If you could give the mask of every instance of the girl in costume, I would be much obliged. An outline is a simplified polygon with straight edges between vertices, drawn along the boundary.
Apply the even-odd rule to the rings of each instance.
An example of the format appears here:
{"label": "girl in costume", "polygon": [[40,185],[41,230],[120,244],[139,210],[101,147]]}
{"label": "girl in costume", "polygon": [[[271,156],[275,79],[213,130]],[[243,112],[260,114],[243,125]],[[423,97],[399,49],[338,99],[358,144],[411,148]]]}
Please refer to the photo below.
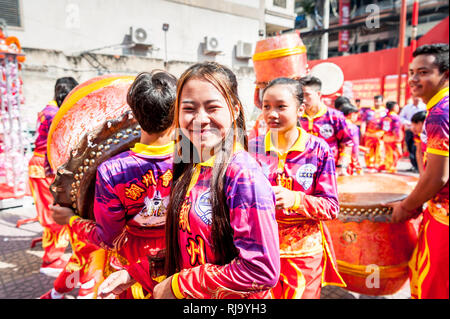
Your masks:
{"label": "girl in costume", "polygon": [[251,141],[249,148],[262,167],[274,190],[276,197],[276,216],[279,226],[279,233],[281,264],[281,275],[272,293],[275,299],[320,299],[321,286],[328,284],[346,286],[337,271],[334,254],[327,230],[322,221],[336,218],[339,211],[335,165],[333,153],[325,140],[307,133],[303,128],[297,127],[297,119],[304,113],[303,92],[300,82],[287,78],[279,78],[270,82],[263,92],[263,114],[270,131],[265,135]]}
{"label": "girl in costume", "polygon": [[[185,71],[178,82],[174,124],[178,136],[175,147],[173,172],[174,176],[166,224],[166,273],[168,277],[153,289],[153,298],[271,298],[270,290],[278,280],[280,267],[278,231],[275,215],[274,194],[258,163],[246,151],[247,143],[243,109],[237,93],[237,83],[235,75],[227,68],[212,61],[194,65]],[[123,273],[106,279],[100,288],[104,297],[119,292],[122,287],[136,280],[145,286],[151,279],[148,273],[148,263],[140,262],[130,267],[127,274]]]}

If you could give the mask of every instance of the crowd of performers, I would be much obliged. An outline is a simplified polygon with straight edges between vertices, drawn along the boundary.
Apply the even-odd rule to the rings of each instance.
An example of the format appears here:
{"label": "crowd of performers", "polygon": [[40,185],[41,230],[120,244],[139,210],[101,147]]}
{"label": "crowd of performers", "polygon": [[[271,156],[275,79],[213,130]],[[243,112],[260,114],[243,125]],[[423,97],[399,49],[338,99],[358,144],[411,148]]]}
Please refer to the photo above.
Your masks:
{"label": "crowd of performers", "polygon": [[[420,170],[420,179],[412,193],[405,200],[393,204],[392,222],[402,222],[417,216],[419,210],[423,216],[417,246],[409,264],[412,298],[449,298],[448,218],[449,214],[448,176],[449,136],[448,91],[449,78],[448,45],[425,45],[416,50],[409,71],[409,83],[414,100],[400,111],[398,104],[376,96],[372,108],[357,108],[345,96],[337,99],[334,108],[325,106],[321,97],[321,80],[309,75],[300,79],[278,78],[264,85],[254,98],[262,112],[253,129],[247,131],[243,108],[239,99],[236,77],[229,68],[214,62],[198,63],[188,68],[179,79],[164,71],[145,72],[138,75],[128,90],[127,101],[142,130],[140,140],[134,147],[103,162],[97,169],[94,205],[95,221],[81,218],[68,208],[55,205],[48,189],[54,177],[46,156],[46,140],[50,124],[64,98],[77,83],[73,78],[59,79],[55,87],[55,99],[39,115],[40,123],[34,158],[30,161],[30,179],[39,219],[44,228],[43,247],[45,252],[41,272],[57,276],[53,288],[40,298],[57,299],[78,286],[80,298],[238,298],[319,299],[322,286],[328,285],[347,286],[338,273],[332,242],[324,221],[337,218],[339,211],[337,176],[376,171],[396,172],[398,160],[408,151],[414,169]],[[69,261],[62,260],[62,255],[70,242],[73,254]],[[365,170],[359,159],[360,150],[364,152]]]}

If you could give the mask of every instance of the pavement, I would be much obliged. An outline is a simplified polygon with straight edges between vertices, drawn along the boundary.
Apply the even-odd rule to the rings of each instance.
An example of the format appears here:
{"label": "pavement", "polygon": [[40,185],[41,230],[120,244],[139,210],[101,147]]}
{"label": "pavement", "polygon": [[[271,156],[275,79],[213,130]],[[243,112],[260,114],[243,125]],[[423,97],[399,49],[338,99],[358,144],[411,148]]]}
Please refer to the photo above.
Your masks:
{"label": "pavement", "polygon": [[[40,242],[32,248],[31,246],[33,239],[38,238],[42,235],[43,229],[38,222],[32,222],[21,226],[17,229],[16,225],[19,220],[36,217],[36,212],[32,197],[25,197],[20,199],[16,199],[0,200],[0,299],[35,299],[50,290],[53,286],[54,277],[49,277],[38,272],[42,261],[43,250]],[[322,289],[321,299],[410,299],[409,283],[407,281],[403,287],[397,294],[382,296],[371,296],[359,294],[336,286],[327,286]],[[406,172],[410,165],[405,158],[399,164],[399,172]],[[77,289],[66,295],[68,299],[74,299],[77,295]],[[65,257],[68,259],[71,254],[70,244],[66,251]]]}

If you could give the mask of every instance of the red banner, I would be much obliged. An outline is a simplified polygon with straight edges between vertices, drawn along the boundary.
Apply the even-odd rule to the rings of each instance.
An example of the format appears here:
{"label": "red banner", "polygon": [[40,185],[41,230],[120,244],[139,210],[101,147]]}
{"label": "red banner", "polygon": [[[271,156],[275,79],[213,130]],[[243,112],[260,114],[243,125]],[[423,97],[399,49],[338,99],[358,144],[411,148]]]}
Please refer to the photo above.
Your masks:
{"label": "red banner", "polygon": [[[388,75],[384,77],[384,86],[383,91],[384,101],[397,101],[397,83],[398,75]],[[401,94],[400,105],[402,108],[405,104],[405,96],[407,81],[407,76],[406,74],[402,74],[401,85]]]}
{"label": "red banner", "polygon": [[[339,25],[348,25],[350,21],[350,0],[339,0]],[[338,48],[339,52],[347,52],[349,49],[349,42],[350,34],[348,30],[343,30],[339,32],[339,41]]]}
{"label": "red banner", "polygon": [[360,99],[361,101],[361,107],[372,107],[373,105],[374,96],[381,94],[382,90],[382,82],[380,78],[373,78],[371,79],[364,79],[344,82],[343,94],[353,100]]}

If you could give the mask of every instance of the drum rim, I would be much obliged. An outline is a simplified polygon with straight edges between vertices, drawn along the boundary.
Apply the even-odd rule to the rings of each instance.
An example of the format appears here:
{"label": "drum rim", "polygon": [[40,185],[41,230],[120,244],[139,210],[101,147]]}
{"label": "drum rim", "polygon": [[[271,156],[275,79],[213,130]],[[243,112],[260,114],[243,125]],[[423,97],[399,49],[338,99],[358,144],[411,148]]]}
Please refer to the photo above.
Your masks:
{"label": "drum rim", "polygon": [[[99,76],[99,80],[91,83],[83,87],[83,82],[78,89],[68,96],[68,98],[61,106],[52,121],[49,131],[47,141],[47,146],[48,162],[52,168],[57,169],[53,167],[50,149],[53,141],[53,134],[57,127],[60,122],[69,110],[76,105],[84,98],[102,88],[107,87],[114,83],[131,83],[135,80],[135,76],[118,75],[112,75],[109,77],[103,78]],[[81,93],[74,94],[79,91]]]}

